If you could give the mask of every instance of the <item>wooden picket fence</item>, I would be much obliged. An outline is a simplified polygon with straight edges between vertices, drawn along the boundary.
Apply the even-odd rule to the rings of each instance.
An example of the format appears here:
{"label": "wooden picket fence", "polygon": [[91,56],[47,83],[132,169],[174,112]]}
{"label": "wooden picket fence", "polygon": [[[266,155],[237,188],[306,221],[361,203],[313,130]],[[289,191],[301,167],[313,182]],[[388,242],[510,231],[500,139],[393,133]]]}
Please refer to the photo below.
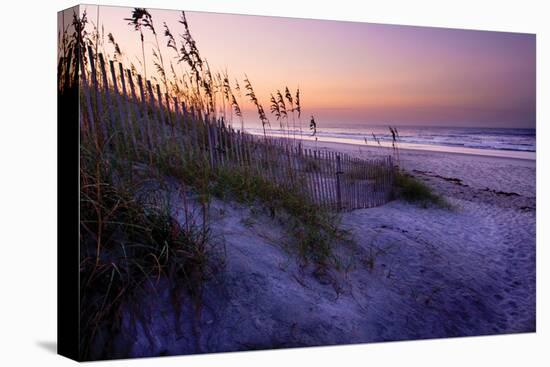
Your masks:
{"label": "wooden picket fence", "polygon": [[[156,85],[127,69],[121,63],[105,59],[101,53],[94,55],[93,50],[88,46],[87,54],[80,58],[81,124],[81,134],[91,137],[105,149],[117,149],[126,152],[163,152],[167,154],[176,154],[185,159],[201,160],[213,169],[245,169],[277,185],[299,191],[320,206],[337,210],[347,210],[379,206],[392,199],[394,167],[391,156],[375,159],[361,159],[331,151],[305,148],[300,140],[267,136],[256,136],[234,129],[221,118],[217,119],[187,106],[178,98],[162,92],[160,86]],[[82,60],[87,56],[87,66]]]}

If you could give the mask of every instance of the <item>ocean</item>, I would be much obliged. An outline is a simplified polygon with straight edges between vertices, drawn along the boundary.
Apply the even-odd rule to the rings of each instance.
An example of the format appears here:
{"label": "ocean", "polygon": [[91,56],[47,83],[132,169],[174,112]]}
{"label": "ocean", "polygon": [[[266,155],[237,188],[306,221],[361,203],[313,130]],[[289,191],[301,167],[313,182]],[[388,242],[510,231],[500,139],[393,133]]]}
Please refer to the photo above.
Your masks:
{"label": "ocean", "polygon": [[[461,152],[467,153],[478,150],[532,152],[536,152],[536,129],[512,128],[485,128],[463,127],[438,127],[404,126],[396,128],[399,136],[398,143],[403,148],[412,148],[428,150],[439,150]],[[392,135],[388,127],[374,126],[368,127],[324,128],[318,127],[316,136],[321,141],[339,142],[363,145],[375,145],[390,146],[392,141]],[[277,128],[269,131],[270,135],[285,136],[287,133]],[[313,139],[310,129],[303,129],[303,136],[309,140]],[[245,129],[254,134],[262,134],[262,128]],[[297,130],[296,137],[301,136]],[[294,135],[290,131],[290,136]]]}

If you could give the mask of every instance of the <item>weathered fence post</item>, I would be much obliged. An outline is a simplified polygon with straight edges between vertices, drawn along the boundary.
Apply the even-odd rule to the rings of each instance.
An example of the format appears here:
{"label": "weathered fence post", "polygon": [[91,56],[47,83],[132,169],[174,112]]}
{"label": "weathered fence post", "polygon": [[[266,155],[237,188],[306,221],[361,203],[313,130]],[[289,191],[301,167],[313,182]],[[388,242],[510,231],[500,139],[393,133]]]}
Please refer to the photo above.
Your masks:
{"label": "weathered fence post", "polygon": [[[110,72],[111,74],[112,84],[114,92],[114,99],[116,99],[116,103],[119,114],[119,126],[121,133],[123,137],[124,144],[130,145],[127,139],[127,129],[124,122],[123,103],[121,98],[121,94],[119,93],[117,80],[113,61],[109,59]],[[114,125],[114,119],[113,122]]]}
{"label": "weathered fence post", "polygon": [[[87,127],[89,135],[94,137],[94,140],[97,139],[98,133],[97,125],[94,119],[93,109],[92,102],[90,95],[90,88],[88,87],[88,83],[86,73],[86,71],[83,59],[85,58],[83,52],[79,58],[80,67],[81,71],[82,85],[85,99],[86,103],[86,108],[88,115],[88,125]],[[77,74],[78,76],[78,72],[74,72]]]}
{"label": "weathered fence post", "polygon": [[106,70],[105,61],[102,53],[99,53],[98,55],[100,70],[105,97],[106,107],[108,115],[109,115],[107,119],[109,120],[111,126],[110,126],[113,130],[113,134],[115,129],[113,123],[114,119],[113,115],[112,106],[112,102],[110,97],[110,93],[107,74]]}
{"label": "weathered fence post", "polygon": [[341,181],[340,176],[343,172],[341,171],[341,167],[340,156],[338,153],[336,156],[337,169],[336,170],[336,184],[337,204],[337,209],[340,210],[342,209],[341,192]]}
{"label": "weathered fence post", "polygon": [[[138,74],[137,77],[137,82],[141,99],[140,103],[142,111],[142,120],[140,124],[140,128],[142,133],[142,138],[145,146],[150,149],[152,142],[150,137],[149,128],[149,122],[147,108],[147,103],[145,97],[145,93],[142,76]],[[128,77],[131,78],[131,71]]]}
{"label": "weathered fence post", "polygon": [[98,84],[96,67],[94,59],[94,55],[91,46],[88,46],[88,59],[90,67],[91,73],[91,84],[94,90],[95,102],[95,123],[99,126],[102,133],[102,142],[105,142],[108,138],[108,133],[103,122],[103,109],[102,104],[101,97]]}

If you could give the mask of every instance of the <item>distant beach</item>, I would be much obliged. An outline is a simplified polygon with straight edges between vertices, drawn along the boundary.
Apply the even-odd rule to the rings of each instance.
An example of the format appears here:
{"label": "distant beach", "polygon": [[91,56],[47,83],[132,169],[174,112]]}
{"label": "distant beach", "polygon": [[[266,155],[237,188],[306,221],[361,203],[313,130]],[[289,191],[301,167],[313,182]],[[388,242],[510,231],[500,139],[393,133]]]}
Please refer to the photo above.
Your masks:
{"label": "distant beach", "polygon": [[[536,136],[535,129],[482,128],[462,127],[397,127],[399,134],[398,145],[400,149],[407,149],[476,155],[525,159],[535,160],[536,154]],[[302,128],[302,133],[298,130],[288,132],[275,128],[268,130],[269,135],[283,137],[300,137],[304,140],[328,143],[343,143],[362,147],[379,147],[392,148],[392,138],[387,126],[359,127],[354,126],[349,128],[318,128],[316,135],[312,136],[311,131]],[[246,129],[250,133],[257,135],[263,134],[263,130],[257,126]]]}

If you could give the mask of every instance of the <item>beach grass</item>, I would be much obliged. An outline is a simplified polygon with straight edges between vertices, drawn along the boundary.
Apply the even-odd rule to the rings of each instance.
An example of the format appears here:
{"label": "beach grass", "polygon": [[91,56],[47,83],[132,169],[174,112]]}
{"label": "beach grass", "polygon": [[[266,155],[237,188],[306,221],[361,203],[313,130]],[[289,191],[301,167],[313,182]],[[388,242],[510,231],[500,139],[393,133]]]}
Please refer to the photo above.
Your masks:
{"label": "beach grass", "polygon": [[409,202],[417,204],[425,208],[432,206],[447,209],[451,209],[452,205],[442,196],[436,193],[425,183],[416,177],[408,173],[398,170],[395,175],[395,184],[397,197]]}
{"label": "beach grass", "polygon": [[[84,141],[81,151],[80,247],[81,251],[80,269],[82,346],[87,349],[93,341],[106,340],[102,336],[109,324],[122,317],[123,307],[141,294],[148,285],[157,283],[164,278],[170,278],[174,288],[184,292],[199,307],[203,283],[215,274],[223,264],[223,258],[216,258],[221,252],[219,246],[212,238],[209,223],[200,214],[206,210],[205,205],[197,211],[188,203],[183,187],[178,196],[180,200],[178,212],[173,210],[171,201],[164,195],[166,183],[153,176],[139,177],[132,172],[132,167],[115,155],[106,155]],[[157,183],[150,188],[146,186],[152,182]],[[85,348],[81,355],[86,356],[88,352]]]}
{"label": "beach grass", "polygon": [[291,247],[304,263],[312,262],[318,266],[324,267],[333,264],[334,256],[332,252],[332,247],[341,240],[346,238],[345,232],[339,227],[339,217],[337,213],[317,205],[311,201],[296,187],[286,187],[275,184],[260,176],[244,170],[224,168],[218,171],[211,190],[213,196],[226,200],[234,200],[251,206],[258,205],[264,208],[271,217],[279,220],[292,239]]}

